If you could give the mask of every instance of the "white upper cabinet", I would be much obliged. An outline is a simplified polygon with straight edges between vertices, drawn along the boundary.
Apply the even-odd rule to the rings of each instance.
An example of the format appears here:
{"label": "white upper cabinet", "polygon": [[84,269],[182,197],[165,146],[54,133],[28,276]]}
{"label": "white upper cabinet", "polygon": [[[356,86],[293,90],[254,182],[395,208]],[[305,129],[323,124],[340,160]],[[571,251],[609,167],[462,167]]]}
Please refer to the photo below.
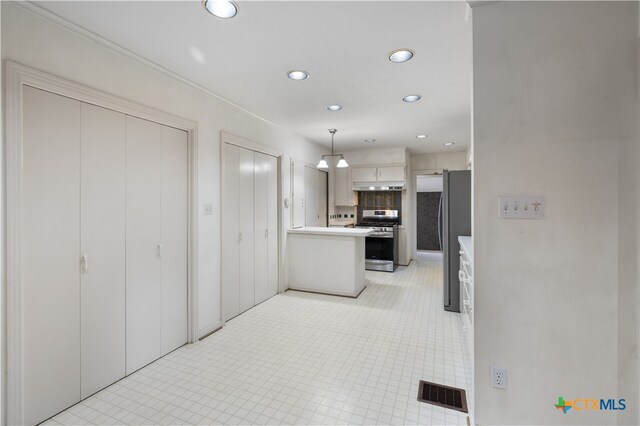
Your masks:
{"label": "white upper cabinet", "polygon": [[352,182],[370,182],[377,181],[377,167],[353,167],[351,172],[352,174]]}
{"label": "white upper cabinet", "polygon": [[404,182],[405,178],[405,166],[381,166],[379,167],[353,167],[351,172],[352,174],[352,182],[379,182],[400,181]]}
{"label": "white upper cabinet", "polygon": [[405,181],[405,168],[402,166],[393,166],[391,167],[377,167],[378,174],[377,179],[379,181]]}
{"label": "white upper cabinet", "polygon": [[357,198],[352,188],[351,168],[336,168],[334,174],[334,204],[337,206],[348,206],[352,207],[357,205]]}

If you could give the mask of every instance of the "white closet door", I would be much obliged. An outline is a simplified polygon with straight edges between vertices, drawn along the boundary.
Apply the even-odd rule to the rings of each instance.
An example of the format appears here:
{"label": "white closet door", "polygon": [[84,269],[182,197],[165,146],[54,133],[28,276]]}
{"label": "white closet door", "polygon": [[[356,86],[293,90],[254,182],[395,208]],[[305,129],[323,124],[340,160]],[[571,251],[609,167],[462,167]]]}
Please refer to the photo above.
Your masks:
{"label": "white closet door", "polygon": [[305,195],[306,199],[305,214],[305,226],[316,227],[320,226],[320,219],[319,191],[318,184],[319,180],[318,175],[320,172],[313,168],[307,166],[305,169]]}
{"label": "white closet door", "polygon": [[22,318],[23,324],[22,359],[24,424],[36,424],[80,400],[80,276],[79,272],[80,238],[80,102],[25,86],[23,93],[23,166],[22,242],[23,246],[22,267]]}
{"label": "white closet door", "polygon": [[240,149],[236,146],[224,143],[223,147],[224,151],[224,161],[222,165],[222,192],[223,196],[222,203],[223,208],[222,217],[223,224],[221,232],[222,244],[221,266],[222,270],[221,295],[221,306],[222,320],[225,321],[240,314],[239,287],[240,262],[239,257],[239,236],[240,232],[239,213],[240,207],[239,194],[239,153]]}
{"label": "white closet door", "polygon": [[268,165],[268,200],[267,205],[268,227],[268,283],[267,285],[268,297],[275,296],[278,292],[279,271],[278,240],[278,161],[276,157],[267,157]]}
{"label": "white closet door", "polygon": [[254,257],[255,277],[255,304],[259,304],[270,297],[268,272],[269,266],[269,231],[268,227],[269,187],[269,175],[268,170],[269,166],[268,155],[256,152],[254,157],[255,161],[254,166],[254,247],[255,253]]}
{"label": "white closet door", "polygon": [[85,259],[81,272],[81,389],[83,399],[123,377],[125,372],[125,115],[106,109],[82,103],[81,110],[81,254]]}
{"label": "white closet door", "polygon": [[292,164],[292,196],[293,201],[292,203],[293,215],[292,222],[293,220],[292,228],[305,227],[305,171],[306,167],[305,164],[299,161],[294,161]]}
{"label": "white closet door", "polygon": [[162,127],[154,123],[133,117],[126,116],[126,140],[126,280],[126,367],[127,375],[161,356],[161,298],[160,237],[161,181],[161,155]]}
{"label": "white closet door", "polygon": [[188,256],[187,252],[188,238],[188,141],[187,132],[161,125],[163,134],[162,142],[161,209],[161,235],[162,325],[162,351],[163,355],[187,343],[188,326],[187,321],[187,303]]}
{"label": "white closet door", "polygon": [[240,246],[239,295],[240,313],[254,306],[255,302],[254,277],[254,191],[254,152],[246,149],[239,149],[239,193],[240,199],[239,208]]}

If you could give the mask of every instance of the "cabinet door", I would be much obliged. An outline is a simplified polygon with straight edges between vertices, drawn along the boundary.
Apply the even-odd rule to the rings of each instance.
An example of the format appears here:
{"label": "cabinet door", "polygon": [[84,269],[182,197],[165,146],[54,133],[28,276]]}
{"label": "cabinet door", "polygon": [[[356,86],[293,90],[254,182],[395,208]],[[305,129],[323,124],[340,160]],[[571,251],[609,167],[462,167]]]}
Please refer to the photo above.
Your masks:
{"label": "cabinet door", "polygon": [[37,424],[80,400],[80,276],[79,272],[80,238],[80,102],[26,86],[23,91],[22,222],[22,318],[23,324],[22,361],[24,424]]}
{"label": "cabinet door", "polygon": [[335,202],[335,206],[353,206],[357,205],[352,187],[351,170],[350,168],[343,168],[337,169],[336,167],[334,176],[335,178],[334,184]]}
{"label": "cabinet door", "polygon": [[83,399],[125,376],[125,232],[125,115],[106,109],[82,103],[81,111],[81,253],[85,260],[81,273],[81,385]]}
{"label": "cabinet door", "polygon": [[224,161],[222,165],[222,205],[224,209],[221,216],[223,223],[221,232],[222,242],[222,250],[221,265],[222,271],[221,294],[221,313],[223,322],[240,314],[239,287],[240,259],[239,247],[240,229],[239,217],[240,207],[239,181],[240,177],[239,154],[240,147],[224,143]]}
{"label": "cabinet door", "polygon": [[297,161],[292,161],[292,206],[293,210],[292,217],[292,228],[305,227],[305,171],[306,167],[304,163]]}
{"label": "cabinet door", "polygon": [[305,176],[304,181],[306,204],[304,208],[305,210],[305,226],[312,227],[322,226],[320,223],[320,205],[319,201],[320,197],[319,191],[319,179],[318,177],[319,171],[313,168],[307,166],[305,169]]}
{"label": "cabinet door", "polygon": [[278,234],[278,163],[277,158],[269,156],[267,160],[268,166],[268,200],[267,204],[268,230],[268,281],[267,285],[268,297],[276,295],[278,291],[279,273],[279,257]]}
{"label": "cabinet door", "polygon": [[126,121],[126,302],[126,369],[128,374],[140,368],[161,356],[161,274],[160,249],[161,170],[161,156],[162,126],[145,120],[127,116]]}
{"label": "cabinet door", "polygon": [[239,210],[240,244],[239,250],[240,256],[239,285],[239,293],[240,313],[254,306],[255,302],[254,275],[254,165],[254,152],[247,149],[239,148],[239,188],[240,206]]}
{"label": "cabinet door", "polygon": [[405,181],[405,168],[402,166],[393,166],[391,167],[378,167],[378,181]]}
{"label": "cabinet door", "polygon": [[268,237],[269,211],[269,192],[268,167],[269,169],[268,155],[256,152],[254,156],[254,222],[255,230],[254,239],[255,295],[255,299],[254,304],[259,304],[270,297],[268,273],[269,265],[269,241]]}
{"label": "cabinet door", "polygon": [[187,342],[188,328],[187,314],[188,243],[188,137],[186,132],[162,125],[161,163],[161,271],[162,355],[166,354]]}
{"label": "cabinet door", "polygon": [[353,167],[351,171],[352,175],[352,182],[372,182],[377,180],[377,169],[374,167]]}

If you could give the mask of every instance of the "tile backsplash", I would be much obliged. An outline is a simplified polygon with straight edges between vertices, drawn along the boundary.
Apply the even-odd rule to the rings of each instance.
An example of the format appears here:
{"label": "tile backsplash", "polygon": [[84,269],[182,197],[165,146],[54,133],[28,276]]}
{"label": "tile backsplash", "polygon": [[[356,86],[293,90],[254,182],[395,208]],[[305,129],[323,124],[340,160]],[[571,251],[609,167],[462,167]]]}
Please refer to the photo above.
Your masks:
{"label": "tile backsplash", "polygon": [[357,221],[362,221],[362,210],[398,210],[398,214],[400,219],[400,224],[402,224],[402,191],[358,191]]}

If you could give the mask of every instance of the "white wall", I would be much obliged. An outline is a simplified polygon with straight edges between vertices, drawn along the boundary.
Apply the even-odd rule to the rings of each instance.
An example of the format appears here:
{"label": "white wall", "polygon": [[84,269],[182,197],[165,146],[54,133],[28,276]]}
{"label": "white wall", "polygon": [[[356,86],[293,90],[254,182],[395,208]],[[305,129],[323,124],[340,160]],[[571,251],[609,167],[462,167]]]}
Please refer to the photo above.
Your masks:
{"label": "white wall", "polygon": [[[94,88],[194,121],[198,123],[199,213],[199,329],[206,332],[220,322],[220,226],[224,216],[220,204],[220,131],[224,130],[255,142],[273,147],[284,152],[281,171],[283,197],[290,197],[290,158],[316,163],[323,150],[300,137],[249,114],[199,90],[114,51],[86,37],[81,36],[8,2],[2,2],[2,59],[9,59]],[[203,203],[213,203],[214,212],[213,216],[203,216],[202,209]],[[290,210],[283,210],[284,230],[290,226]]]}
{"label": "white wall", "polygon": [[[474,80],[474,175],[475,391],[476,421],[480,424],[577,424],[638,423],[637,318],[637,292],[638,166],[636,62],[637,4],[632,2],[497,2],[473,8]],[[541,195],[546,197],[545,220],[497,220],[497,197],[504,194]],[[560,395],[569,398],[626,398],[628,408],[618,419],[616,412],[570,412],[565,415],[552,406]],[[490,387],[490,366],[508,368],[508,390],[500,390]],[[635,323],[618,324],[621,319]]]}

